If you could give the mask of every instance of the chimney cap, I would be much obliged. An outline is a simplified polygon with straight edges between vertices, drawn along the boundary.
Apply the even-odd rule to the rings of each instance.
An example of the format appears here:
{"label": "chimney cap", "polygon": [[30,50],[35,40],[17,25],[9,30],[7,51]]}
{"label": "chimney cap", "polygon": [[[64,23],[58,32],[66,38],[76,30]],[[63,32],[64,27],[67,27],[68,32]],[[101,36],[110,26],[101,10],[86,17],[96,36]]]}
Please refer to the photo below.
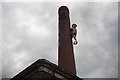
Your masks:
{"label": "chimney cap", "polygon": [[59,9],[59,13],[64,12],[70,13],[69,12],[69,10],[67,6],[61,6]]}

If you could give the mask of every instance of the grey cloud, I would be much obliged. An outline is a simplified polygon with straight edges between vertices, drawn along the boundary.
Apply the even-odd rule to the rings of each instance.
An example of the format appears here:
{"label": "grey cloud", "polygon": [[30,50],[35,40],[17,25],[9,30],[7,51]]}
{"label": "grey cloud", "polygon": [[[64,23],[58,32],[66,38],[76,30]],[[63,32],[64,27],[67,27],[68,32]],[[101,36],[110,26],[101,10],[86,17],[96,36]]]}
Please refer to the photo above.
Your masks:
{"label": "grey cloud", "polygon": [[[0,2],[0,65],[2,65],[2,12],[1,14],[2,10],[2,6]],[[2,77],[2,66],[0,66],[0,80]]]}
{"label": "grey cloud", "polygon": [[[92,77],[90,78],[112,78],[117,77],[118,69],[118,57],[117,59],[118,53],[118,46],[117,48],[118,43],[117,39],[118,39],[117,14],[117,3],[68,3],[46,2],[44,3],[3,3],[3,12],[2,10],[3,18],[3,63],[2,68],[3,66],[3,72],[2,77],[11,77],[18,73],[36,60],[40,58],[45,58],[54,63],[57,64],[57,60],[58,32],[58,11],[57,13],[58,8],[62,5],[67,5],[70,11],[71,25],[73,22],[77,23],[78,27],[78,35],[77,37],[79,42],[78,45],[74,46],[76,59],[76,64],[77,68],[78,76],[86,78]],[[42,30],[40,34],[38,29],[45,30],[48,32],[42,32]],[[45,28],[40,28],[43,27]],[[10,65],[12,66],[7,66]]]}
{"label": "grey cloud", "polygon": [[[94,76],[98,77],[102,76],[108,78],[106,77],[111,77],[118,76],[118,57],[118,30],[117,15],[117,11],[113,11],[116,9],[117,9],[117,3],[112,4],[108,4],[105,6],[102,5],[104,4],[96,3],[97,4],[91,3],[86,3],[86,5],[82,3],[81,2],[81,7],[77,8],[80,5],[76,6],[77,10],[76,10],[75,8],[72,14],[74,14],[77,12],[75,11],[79,11],[76,19],[74,18],[73,22],[74,21],[80,25],[80,28],[78,29],[82,29],[84,34],[78,34],[78,36],[81,36],[78,38],[81,42],[81,39],[80,37],[84,38],[83,40],[88,41],[86,42],[87,44],[89,39],[90,40],[91,39],[90,43],[85,45],[86,44],[82,44],[82,42],[79,43],[79,47],[77,47],[78,51],[76,52],[77,58],[76,57],[78,63],[76,64],[81,64],[77,66],[78,70],[78,74],[82,75],[80,76],[91,77],[91,76],[96,77]],[[96,71],[100,71],[96,73],[95,73]],[[100,23],[95,23],[98,22]],[[80,66],[83,65],[85,66]],[[109,75],[104,75],[107,74]],[[81,57],[81,61],[80,59]],[[111,74],[112,73],[114,74]],[[84,74],[86,75],[83,75]]]}
{"label": "grey cloud", "polygon": [[[118,4],[118,30],[120,31],[120,1]],[[120,79],[120,58],[118,59],[119,64],[118,62],[118,76]],[[118,46],[120,45],[120,33],[119,31],[118,34]],[[120,52],[120,47],[118,47],[118,48],[118,52],[119,52]],[[120,57],[120,54],[120,53],[118,53],[118,58],[119,56]]]}
{"label": "grey cloud", "polygon": [[84,80],[120,80],[117,78],[84,78]]}

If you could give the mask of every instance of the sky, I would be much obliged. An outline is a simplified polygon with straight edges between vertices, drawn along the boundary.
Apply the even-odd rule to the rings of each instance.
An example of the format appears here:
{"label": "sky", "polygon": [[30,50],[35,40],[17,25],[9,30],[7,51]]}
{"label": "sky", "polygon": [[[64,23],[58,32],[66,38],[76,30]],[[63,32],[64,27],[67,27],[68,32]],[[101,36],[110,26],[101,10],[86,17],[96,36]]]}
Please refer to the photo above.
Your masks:
{"label": "sky", "polygon": [[14,76],[34,62],[38,59],[46,59],[53,63],[58,64],[57,62],[58,50],[58,8],[63,5],[64,5],[68,7],[70,11],[70,18],[71,24],[75,22],[78,26],[77,28],[78,32],[77,39],[78,39],[78,43],[74,48],[77,71],[77,75],[80,77],[85,78],[117,78],[118,76],[118,3],[116,2],[62,2],[11,2],[7,2],[7,0],[4,0],[6,1],[2,3],[2,10],[0,14],[0,19],[2,15],[2,19],[2,32],[0,35],[2,35],[2,53],[2,59],[0,59],[1,62],[2,60],[2,69],[0,67],[0,73],[1,71],[2,70],[2,77],[5,78],[10,78]]}

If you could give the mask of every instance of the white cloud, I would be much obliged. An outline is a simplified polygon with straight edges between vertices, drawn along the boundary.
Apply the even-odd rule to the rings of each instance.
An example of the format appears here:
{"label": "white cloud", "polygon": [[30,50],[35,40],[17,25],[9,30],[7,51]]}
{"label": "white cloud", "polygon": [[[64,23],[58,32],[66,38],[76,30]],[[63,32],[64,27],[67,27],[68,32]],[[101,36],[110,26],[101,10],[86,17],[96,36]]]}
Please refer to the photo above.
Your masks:
{"label": "white cloud", "polygon": [[[41,39],[45,39],[43,38],[50,36],[50,31],[45,27],[47,26],[42,23],[40,23],[38,24],[39,21],[37,20],[39,20],[36,15],[33,15],[26,11],[25,13],[25,10],[18,9],[16,12],[16,14],[15,14],[18,21],[17,26],[19,30],[19,27],[21,31],[25,31],[26,32],[31,36],[40,37]],[[45,17],[48,17],[48,14],[45,14]]]}
{"label": "white cloud", "polygon": [[[1,14],[2,10],[2,4],[0,2],[0,65],[2,65],[2,12]],[[2,74],[2,66],[0,66],[0,79],[3,77],[1,76]]]}
{"label": "white cloud", "polygon": [[62,0],[2,0],[2,2],[118,2],[120,0],[64,0],[66,1]]}

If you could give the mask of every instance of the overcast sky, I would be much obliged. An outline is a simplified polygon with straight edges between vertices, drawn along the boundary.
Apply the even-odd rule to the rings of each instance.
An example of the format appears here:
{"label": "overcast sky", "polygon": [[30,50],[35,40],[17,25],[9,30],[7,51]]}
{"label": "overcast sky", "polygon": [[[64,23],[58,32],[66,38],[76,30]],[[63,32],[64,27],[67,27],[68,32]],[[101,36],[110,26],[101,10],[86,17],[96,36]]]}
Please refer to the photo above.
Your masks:
{"label": "overcast sky", "polygon": [[56,64],[57,64],[58,48],[58,8],[63,5],[65,5],[69,8],[70,12],[70,16],[71,24],[75,22],[78,26],[78,34],[77,38],[78,40],[78,44],[74,47],[76,63],[77,70],[77,74],[79,77],[88,78],[117,78],[118,76],[118,21],[118,3],[116,2],[107,3],[103,2],[104,3],[90,2],[37,2],[26,2],[20,2],[22,3],[16,2],[10,2],[6,3],[2,3],[2,24],[3,22],[2,29],[2,77],[5,78],[11,78],[34,62],[38,59],[42,59],[44,58]]}

